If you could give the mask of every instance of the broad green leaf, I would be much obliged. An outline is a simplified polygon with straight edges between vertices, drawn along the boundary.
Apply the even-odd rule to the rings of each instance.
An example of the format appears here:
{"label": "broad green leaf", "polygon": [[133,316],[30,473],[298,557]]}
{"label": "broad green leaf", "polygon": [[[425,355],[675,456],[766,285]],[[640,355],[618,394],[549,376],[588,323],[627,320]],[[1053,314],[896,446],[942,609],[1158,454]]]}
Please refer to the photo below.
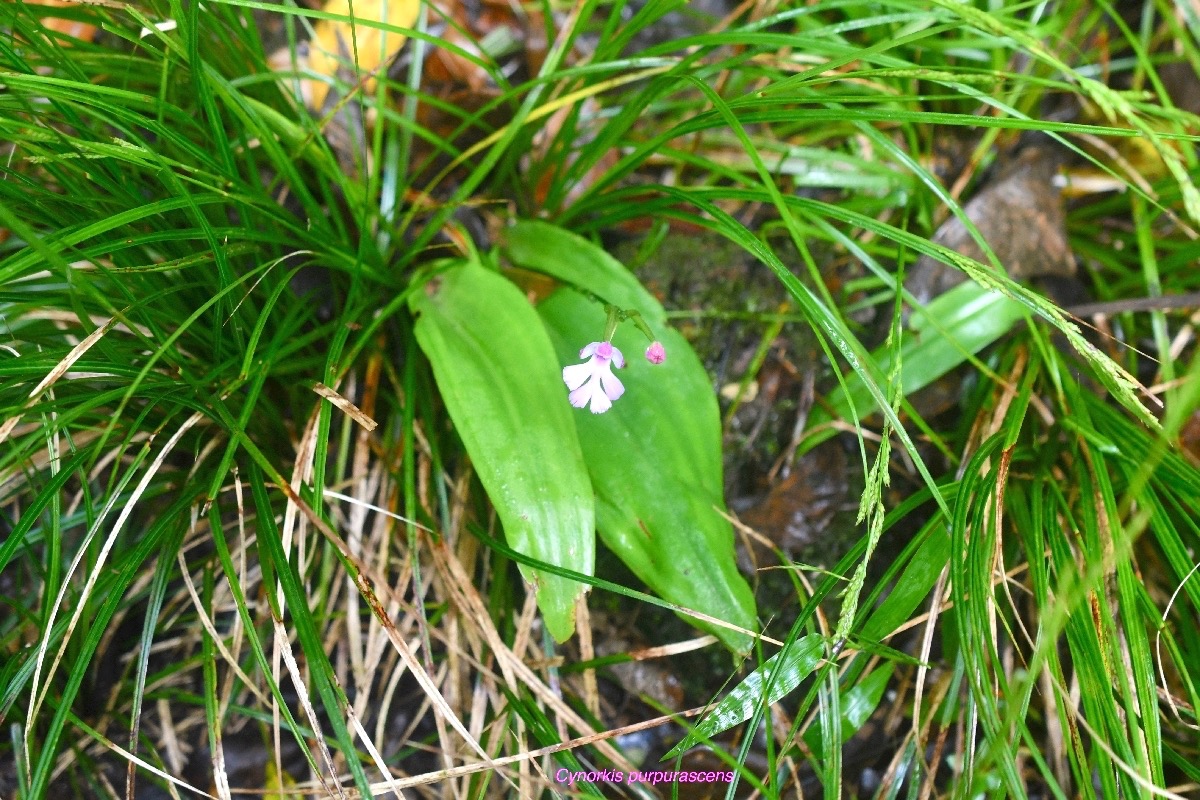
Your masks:
{"label": "broad green leaf", "polygon": [[[752,631],[757,627],[752,593],[735,566],[733,526],[717,512],[724,509],[719,411],[708,376],[685,338],[666,326],[663,308],[622,264],[589,241],[544,222],[520,222],[506,230],[505,253],[518,265],[548,274],[627,310],[637,310],[664,346],[668,357],[662,365],[650,365],[642,355],[648,341],[630,322],[619,326],[612,343],[625,354],[627,368],[617,372],[627,391],[606,414],[596,415],[572,408],[596,494],[597,527],[603,542],[627,564],[634,573],[664,599]],[[539,307],[563,364],[577,363],[579,349],[603,335],[606,315],[602,305],[570,288],[561,288]],[[737,652],[746,652],[752,643],[748,634],[694,620]],[[566,406],[566,389],[559,389]]]}
{"label": "broad green leaf", "polygon": [[[536,559],[590,575],[594,570],[595,510],[592,489],[560,374],[559,360],[534,309],[521,291],[500,275],[471,261],[452,268],[412,295],[411,307],[419,316],[415,329],[417,340],[430,361],[444,403],[504,527],[505,537],[514,550]],[[537,586],[537,600],[550,633],[561,642],[574,632],[575,603],[586,587],[577,582],[522,566],[522,575]]]}
{"label": "broad green leaf", "polygon": [[[929,303],[923,311],[914,314],[910,331],[905,333],[901,353],[902,393],[907,396],[932,383],[1008,332],[1028,311],[1016,300],[969,281],[953,288]],[[839,389],[829,400],[840,417],[849,418],[849,395],[859,415],[869,414],[876,408],[873,397],[856,373],[847,377],[848,395]],[[891,363],[887,347],[874,354],[880,373],[887,374]]]}
{"label": "broad green leaf", "polygon": [[[626,391],[607,413],[594,415],[585,410],[569,409],[565,385],[559,387],[560,404],[573,412],[596,495],[597,528],[604,543],[650,588],[668,601],[752,630],[756,629],[754,601],[749,588],[736,569],[733,532],[730,523],[717,512],[723,507],[718,409],[706,372],[682,336],[667,327],[656,330],[667,351],[666,362],[655,367],[641,356],[646,343],[642,334],[628,324],[619,327],[612,343],[626,355],[627,369],[617,371]],[[606,316],[601,306],[571,289],[560,289],[538,307],[563,364],[577,362],[579,348],[602,335]],[[749,635],[694,620],[695,624],[718,635],[730,648],[743,653],[752,643]]]}
{"label": "broad green leaf", "polygon": [[756,669],[715,706],[711,712],[689,734],[660,760],[664,761],[675,757],[699,743],[751,718],[759,707],[775,703],[793,690],[818,667],[823,657],[824,641],[819,634],[811,634],[797,640]]}
{"label": "broad green leaf", "polygon": [[[841,715],[840,738],[843,743],[851,738],[868,721],[878,705],[893,673],[893,664],[885,663],[864,678],[857,680],[842,693],[839,704]],[[819,726],[812,726],[804,736],[806,744],[815,753],[821,752],[824,729]]]}
{"label": "broad green leaf", "polygon": [[[503,232],[503,246],[505,253],[514,264],[542,273],[595,294],[603,300],[627,310],[636,309],[655,331],[665,326],[665,314],[661,305],[623,264],[586,239],[548,223],[536,221],[518,221]],[[593,339],[602,335],[602,326]]]}

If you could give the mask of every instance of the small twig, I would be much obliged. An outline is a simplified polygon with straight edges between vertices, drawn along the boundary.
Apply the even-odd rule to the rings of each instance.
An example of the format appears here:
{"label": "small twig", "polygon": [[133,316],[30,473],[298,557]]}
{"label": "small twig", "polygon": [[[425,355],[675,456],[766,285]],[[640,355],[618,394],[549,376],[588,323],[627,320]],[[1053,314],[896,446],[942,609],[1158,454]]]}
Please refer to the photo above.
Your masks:
{"label": "small twig", "polygon": [[1184,294],[1134,298],[1090,303],[1064,307],[1067,312],[1076,316],[1090,316],[1098,314],[1113,314],[1129,312],[1160,311],[1164,310],[1200,308],[1200,291]]}

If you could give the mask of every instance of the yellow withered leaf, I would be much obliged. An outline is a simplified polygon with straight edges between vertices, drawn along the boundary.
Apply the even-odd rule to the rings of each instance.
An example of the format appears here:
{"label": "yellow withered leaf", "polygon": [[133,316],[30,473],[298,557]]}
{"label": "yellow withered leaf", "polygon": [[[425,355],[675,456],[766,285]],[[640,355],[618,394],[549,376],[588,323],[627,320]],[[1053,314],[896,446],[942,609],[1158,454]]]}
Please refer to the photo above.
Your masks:
{"label": "yellow withered leaf", "polygon": [[[42,18],[42,25],[48,30],[57,32],[82,41],[89,42],[93,40],[97,31],[97,27],[89,23],[67,18],[56,17],[52,13]],[[39,0],[37,5],[61,8],[74,6],[79,4],[65,0]]]}
{"label": "yellow withered leaf", "polygon": [[[378,28],[378,23],[410,29],[417,20],[421,0],[328,0],[322,10],[341,19],[320,19],[314,27],[314,37],[310,45],[308,64],[313,71],[332,78],[340,74],[356,80],[368,75],[373,77],[364,84],[363,91],[372,91],[374,75],[385,71],[407,39],[403,34]],[[330,85],[322,81],[313,81],[306,99],[311,109],[318,112],[323,108]]]}

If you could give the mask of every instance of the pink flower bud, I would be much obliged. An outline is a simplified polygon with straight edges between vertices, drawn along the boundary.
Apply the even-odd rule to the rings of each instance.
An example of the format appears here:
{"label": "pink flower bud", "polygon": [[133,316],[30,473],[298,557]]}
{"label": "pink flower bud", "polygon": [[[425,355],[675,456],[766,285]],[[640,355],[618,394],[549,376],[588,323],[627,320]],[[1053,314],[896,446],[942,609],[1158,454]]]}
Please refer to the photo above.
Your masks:
{"label": "pink flower bud", "polygon": [[662,363],[665,359],[665,350],[661,342],[655,341],[645,350],[645,356],[649,362],[656,365]]}

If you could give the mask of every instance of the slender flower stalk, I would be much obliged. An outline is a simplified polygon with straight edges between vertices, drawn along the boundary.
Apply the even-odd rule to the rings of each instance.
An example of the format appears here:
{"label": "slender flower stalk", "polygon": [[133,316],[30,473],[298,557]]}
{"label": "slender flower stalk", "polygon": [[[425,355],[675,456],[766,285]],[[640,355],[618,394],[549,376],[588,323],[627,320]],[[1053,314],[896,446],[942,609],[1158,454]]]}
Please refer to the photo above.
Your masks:
{"label": "slender flower stalk", "polygon": [[604,340],[590,343],[580,351],[580,358],[589,359],[581,364],[567,366],[563,370],[563,379],[569,390],[569,402],[576,408],[589,408],[593,414],[605,413],[624,392],[624,386],[612,371],[612,367],[625,368],[625,360],[620,351],[610,343],[619,323],[630,319],[652,342],[645,352],[646,359],[652,364],[661,364],[665,359],[665,350],[661,342],[655,340],[648,326],[636,310],[624,310],[606,303],[607,317]]}

